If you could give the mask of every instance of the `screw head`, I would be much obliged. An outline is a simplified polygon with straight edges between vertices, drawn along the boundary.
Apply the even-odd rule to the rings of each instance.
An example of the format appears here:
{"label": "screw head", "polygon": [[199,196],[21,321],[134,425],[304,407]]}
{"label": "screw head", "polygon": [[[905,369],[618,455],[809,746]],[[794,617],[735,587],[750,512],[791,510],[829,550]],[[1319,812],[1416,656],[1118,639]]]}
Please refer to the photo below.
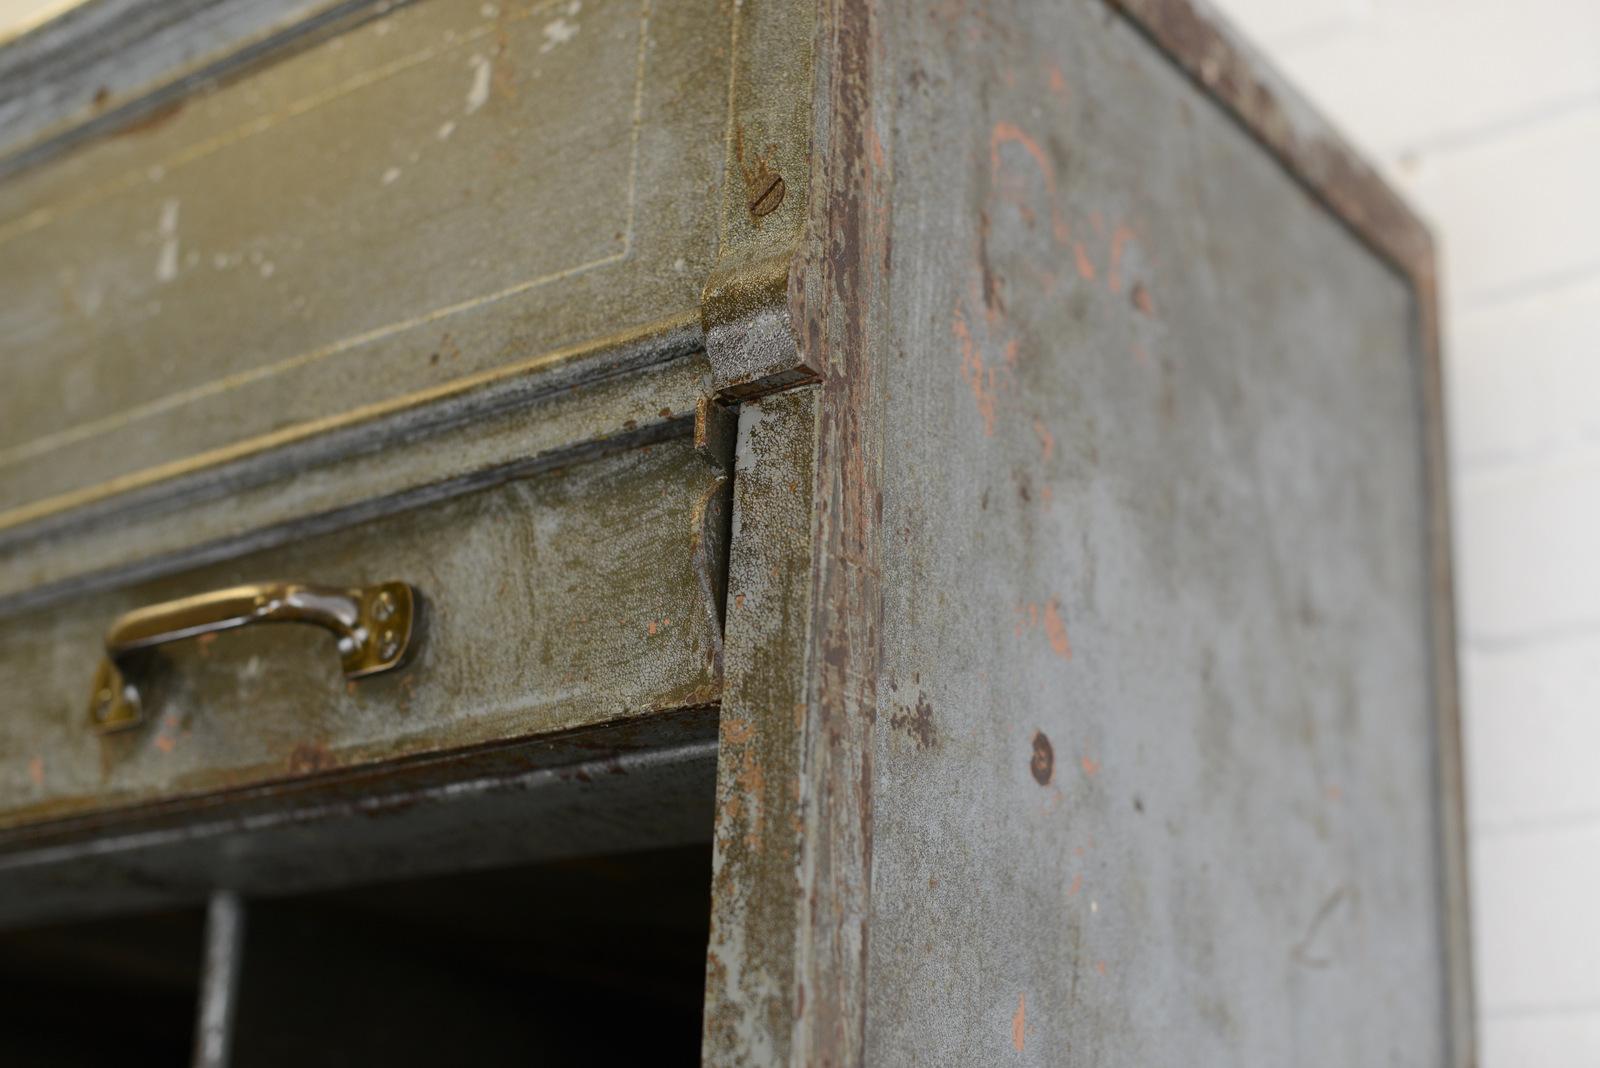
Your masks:
{"label": "screw head", "polygon": [[379,654],[383,660],[392,660],[399,651],[399,644],[398,639],[394,631],[390,629],[383,632],[380,637]]}
{"label": "screw head", "polygon": [[371,608],[372,616],[379,621],[387,621],[395,615],[396,605],[392,592],[388,590],[383,590],[374,598]]}
{"label": "screw head", "polygon": [[770,214],[777,209],[782,202],[786,191],[784,180],[781,176],[774,174],[768,183],[750,200],[749,207],[752,215],[758,218]]}

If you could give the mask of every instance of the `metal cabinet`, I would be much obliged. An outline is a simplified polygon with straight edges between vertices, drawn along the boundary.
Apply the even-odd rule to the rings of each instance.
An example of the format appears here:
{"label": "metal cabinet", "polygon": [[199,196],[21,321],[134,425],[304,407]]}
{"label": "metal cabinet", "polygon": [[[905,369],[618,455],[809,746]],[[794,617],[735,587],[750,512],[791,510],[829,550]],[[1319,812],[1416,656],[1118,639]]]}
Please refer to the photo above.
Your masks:
{"label": "metal cabinet", "polygon": [[[632,975],[636,1029],[612,1042],[612,1055],[693,1060],[692,1016],[704,1064],[1453,1064],[1472,1061],[1450,572],[1431,242],[1405,205],[1206,9],[1187,0],[909,3],[899,0],[91,1],[0,47],[0,324],[9,391],[0,402],[0,676],[0,961],[44,961],[40,982],[83,994],[69,945],[128,945],[199,1004],[198,1063],[269,1063],[296,1028],[330,1057],[428,1058],[436,1047],[321,1011],[333,989],[363,985],[371,1007],[432,1004],[471,1030],[471,1057],[607,1055],[576,1035]],[[526,1024],[488,1009],[525,988]]]}

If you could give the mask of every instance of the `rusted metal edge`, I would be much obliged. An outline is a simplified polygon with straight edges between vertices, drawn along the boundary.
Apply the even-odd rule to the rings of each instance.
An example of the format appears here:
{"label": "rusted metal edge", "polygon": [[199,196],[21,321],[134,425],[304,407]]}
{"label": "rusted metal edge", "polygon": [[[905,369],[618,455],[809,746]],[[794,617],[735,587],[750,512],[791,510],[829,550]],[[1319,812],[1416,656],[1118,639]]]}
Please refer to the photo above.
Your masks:
{"label": "rusted metal edge", "polygon": [[803,781],[809,826],[799,871],[806,904],[799,934],[799,1002],[795,1007],[792,1064],[856,1065],[865,1058],[874,820],[874,738],[884,613],[881,566],[882,450],[885,400],[879,369],[888,354],[888,296],[891,259],[891,162],[887,157],[894,91],[886,73],[885,20],[877,0],[821,0],[817,33],[812,166],[808,194],[808,239],[789,281],[789,308],[803,362],[821,374],[816,431],[808,672],[805,704]]}
{"label": "rusted metal edge", "polygon": [[422,791],[449,790],[454,783],[505,778],[687,744],[714,742],[718,721],[718,694],[710,692],[702,703],[632,714],[543,735],[505,739],[362,764],[290,774],[245,786],[187,794],[111,808],[58,814],[0,828],[0,871],[12,865],[14,857],[62,853],[104,839],[187,833],[202,825],[217,834],[249,829],[264,820],[293,822],[295,811],[321,813],[340,806],[354,806],[372,812],[394,806],[394,799]]}
{"label": "rusted metal edge", "polygon": [[1441,894],[1452,1065],[1477,1064],[1471,955],[1466,831],[1448,474],[1437,267],[1433,240],[1424,222],[1367,162],[1202,0],[1105,0],[1233,117],[1303,187],[1358,238],[1407,280],[1414,292],[1428,503],[1428,542],[1431,580],[1430,631],[1437,746],[1435,771],[1440,796]]}

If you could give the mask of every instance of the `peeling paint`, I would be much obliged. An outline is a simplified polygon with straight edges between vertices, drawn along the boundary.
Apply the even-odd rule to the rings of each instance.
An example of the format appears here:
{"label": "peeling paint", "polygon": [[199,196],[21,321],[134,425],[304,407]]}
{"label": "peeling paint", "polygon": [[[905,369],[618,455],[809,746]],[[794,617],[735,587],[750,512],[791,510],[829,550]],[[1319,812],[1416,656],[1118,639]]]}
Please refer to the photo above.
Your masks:
{"label": "peeling paint", "polygon": [[178,275],[178,263],[179,247],[177,231],[180,204],[177,198],[168,198],[162,202],[158,227],[158,235],[161,241],[156,270],[157,279],[164,283],[172,281]]}
{"label": "peeling paint", "polygon": [[473,78],[466,97],[464,114],[470,115],[481,109],[489,99],[493,66],[491,59],[480,54],[473,54],[468,61],[473,71]]}

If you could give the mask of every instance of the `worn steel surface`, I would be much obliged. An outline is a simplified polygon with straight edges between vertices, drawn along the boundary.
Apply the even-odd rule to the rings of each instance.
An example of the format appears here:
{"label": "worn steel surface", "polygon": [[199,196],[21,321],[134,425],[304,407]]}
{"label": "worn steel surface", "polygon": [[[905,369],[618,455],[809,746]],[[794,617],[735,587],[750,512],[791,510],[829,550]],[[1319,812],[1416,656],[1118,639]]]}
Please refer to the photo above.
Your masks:
{"label": "worn steel surface", "polygon": [[[7,676],[11,712],[0,724],[0,825],[251,784],[357,764],[542,733],[711,700],[718,692],[726,476],[685,436],[166,579],[73,600],[0,622],[0,663]],[[358,583],[399,578],[419,591],[423,605],[418,653],[403,670],[347,683],[326,635],[312,628],[254,628],[168,646],[139,673],[147,724],[131,731],[97,736],[82,713],[106,627],[122,612],[187,594],[287,574],[308,582]]]}
{"label": "worn steel surface", "polygon": [[[709,367],[679,330],[631,345],[594,347],[589,360],[623,366],[617,373],[574,377],[547,370],[500,384],[486,397],[434,404],[424,423],[353,434],[332,433],[307,440],[303,450],[285,450],[194,479],[180,494],[143,500],[136,495],[77,510],[0,537],[0,616],[51,603],[73,594],[105,589],[349,526],[390,513],[440,501],[514,478],[685,434],[708,385]],[[663,356],[651,354],[656,343],[677,348]]]}
{"label": "worn steel surface", "polygon": [[[719,875],[707,1017],[707,1063],[1470,1064],[1452,662],[1430,245],[1414,218],[1309,114],[1250,87],[1275,83],[1188,4],[1096,3],[836,3],[820,5],[809,238],[789,270],[786,324],[800,365],[822,375],[815,416],[809,583],[760,565],[765,549],[738,524],[730,575],[729,650],[782,645],[807,674],[802,702],[744,672],[729,672],[717,840]],[[760,465],[805,451],[743,440],[740,505],[771,495]],[[763,802],[790,822],[755,819]]]}
{"label": "worn steel surface", "polygon": [[1460,719],[1449,482],[1436,266],[1433,241],[1424,223],[1294,90],[1221,20],[1205,0],[1109,0],[1278,159],[1283,166],[1349,228],[1408,279],[1415,299],[1420,356],[1423,444],[1427,470],[1430,638],[1437,741],[1435,766],[1440,802],[1443,916],[1449,967],[1451,1063],[1466,1064],[1475,1057],[1473,973],[1471,964],[1462,744]]}
{"label": "worn steel surface", "polygon": [[1444,1064],[1449,1050],[1430,663],[1421,367],[1413,292],[1126,22],[1083,0],[1064,4],[898,5],[889,55],[895,79],[893,341],[883,354],[892,417],[884,423],[884,662],[875,736],[873,899],[866,1063],[980,1062],[1004,1056],[1033,1064]]}
{"label": "worn steel surface", "polygon": [[247,910],[237,893],[230,890],[220,890],[212,894],[207,904],[204,957],[202,968],[193,1062],[194,1068],[227,1068],[230,1058],[240,978],[243,967],[242,950]]}
{"label": "worn steel surface", "polygon": [[727,627],[719,753],[711,935],[708,958],[703,1060],[710,1065],[800,1063],[793,1026],[804,984],[804,929],[810,881],[807,858],[822,848],[827,829],[816,821],[807,757],[813,738],[807,692],[814,659],[808,640],[813,601],[811,586],[817,388],[810,386],[746,404],[741,410],[728,578]]}
{"label": "worn steel surface", "polygon": [[405,6],[168,109],[168,113],[11,177],[0,189],[0,318],[14,390],[0,432],[0,526],[19,524],[270,450],[371,416],[371,406],[427,405],[439,386],[627,328],[646,329],[673,312],[695,315],[716,242],[731,28],[717,0],[561,0],[483,5],[474,0],[433,0]]}
{"label": "worn steel surface", "polygon": [[550,858],[583,856],[706,841],[711,832],[716,753],[714,709],[698,708],[410,764],[326,773],[132,818],[102,813],[89,836],[80,828],[46,834],[36,829],[0,853],[0,927],[205,901],[214,887],[228,887],[250,896],[273,896],[422,875],[475,870]]}

